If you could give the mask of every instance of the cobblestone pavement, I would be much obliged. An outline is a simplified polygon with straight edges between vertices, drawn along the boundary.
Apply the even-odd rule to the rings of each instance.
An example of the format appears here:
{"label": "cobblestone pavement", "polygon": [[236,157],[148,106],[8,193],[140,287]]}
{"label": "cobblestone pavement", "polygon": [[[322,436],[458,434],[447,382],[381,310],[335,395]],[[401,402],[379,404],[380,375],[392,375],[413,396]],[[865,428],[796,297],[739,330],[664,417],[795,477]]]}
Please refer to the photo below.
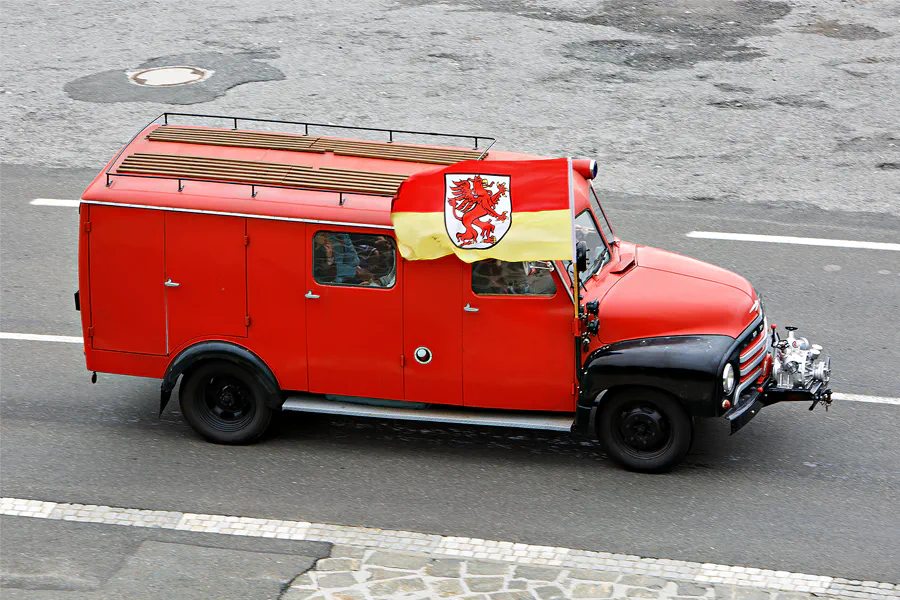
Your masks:
{"label": "cobblestone pavement", "polygon": [[0,498],[1,515],[266,538],[328,542],[334,545],[330,556],[317,562],[315,568],[294,578],[282,600],[361,600],[379,598],[467,598],[483,600],[502,600],[568,598],[654,598],[750,600],[799,600],[816,596],[886,600],[900,600],[900,584],[849,580],[832,577],[748,567],[693,562],[489,540],[307,522],[51,502],[19,498]]}
{"label": "cobblestone pavement", "polygon": [[630,598],[696,600],[703,598],[737,600],[798,600],[816,597],[811,594],[791,592],[775,592],[726,584],[707,584],[619,572],[591,569],[575,569],[434,556],[424,553],[407,553],[384,551],[352,546],[334,546],[331,558],[319,560],[314,569],[297,577],[280,600],[361,600],[385,598],[401,598],[411,600],[431,598],[462,598],[474,600],[525,600]]}

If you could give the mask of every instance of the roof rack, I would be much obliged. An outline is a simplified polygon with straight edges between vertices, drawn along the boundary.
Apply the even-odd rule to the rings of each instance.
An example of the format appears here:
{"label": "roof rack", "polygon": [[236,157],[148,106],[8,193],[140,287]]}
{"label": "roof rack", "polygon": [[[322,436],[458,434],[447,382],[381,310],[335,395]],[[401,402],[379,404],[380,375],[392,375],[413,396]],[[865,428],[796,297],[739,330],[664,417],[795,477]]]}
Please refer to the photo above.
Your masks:
{"label": "roof rack", "polygon": [[450,134],[388,128],[380,128],[327,124],[299,121],[294,121],[215,115],[165,112],[151,122],[150,125],[162,117],[164,125],[170,125],[169,117],[185,117],[211,119],[231,121],[234,129],[240,129],[238,125],[242,122],[275,123],[293,125],[302,125],[304,129],[304,135],[310,135],[310,128],[317,128],[351,130],[384,133],[388,134],[388,142],[394,142],[394,135],[399,134],[465,139],[472,139],[474,143],[473,149],[479,149],[479,141],[486,141],[490,142],[481,154],[484,155],[496,141],[494,137],[465,134]]}
{"label": "roof rack", "polygon": [[[412,160],[416,155],[410,156],[409,149],[413,148],[426,153],[427,160],[420,161],[447,164],[466,159],[482,160],[496,141],[493,137],[352,126],[230,116],[164,112],[136,133],[116,156],[111,165],[116,163],[124,151],[143,131],[161,119],[164,126],[170,126],[170,119],[174,117],[184,117],[230,121],[233,126],[232,131],[237,133],[241,122],[275,123],[304,126],[304,136],[309,136],[310,128],[322,128],[387,133],[388,142],[343,142],[326,138],[316,138],[307,143],[293,144],[285,149],[316,152],[331,151],[361,156],[372,150],[365,145],[378,146],[380,152],[372,157],[393,158],[399,160]],[[343,206],[345,194],[370,195],[394,195],[387,189],[373,189],[366,185],[360,186],[358,177],[354,178],[354,186],[332,185],[325,188],[321,187],[322,182],[291,177],[281,180],[269,178],[232,180],[217,173],[189,170],[147,169],[148,163],[144,160],[145,169],[127,168],[126,163],[131,162],[133,168],[135,155],[126,158],[116,171],[112,173],[112,165],[106,172],[106,188],[112,185],[112,177],[134,177],[178,180],[178,192],[183,190],[183,180],[236,184],[251,186],[251,197],[257,197],[257,187],[289,188],[299,190],[335,192],[339,194],[339,202]],[[459,149],[441,149],[398,144],[395,151],[387,150],[397,134],[464,139],[472,139],[476,151],[480,141],[489,143],[476,157],[472,151]],[[260,143],[259,139],[243,139],[248,133],[241,135],[241,143],[233,145],[255,145]],[[198,140],[192,143],[219,143],[225,140]],[[264,133],[263,136],[284,137],[274,133]],[[294,140],[301,139],[299,135],[294,135]],[[165,141],[165,136],[160,136],[159,141]],[[202,157],[184,157],[195,160]],[[346,171],[345,175],[349,175],[353,171]],[[384,174],[390,179],[392,174]],[[286,140],[278,139],[281,144]],[[331,169],[342,172],[346,170]]]}

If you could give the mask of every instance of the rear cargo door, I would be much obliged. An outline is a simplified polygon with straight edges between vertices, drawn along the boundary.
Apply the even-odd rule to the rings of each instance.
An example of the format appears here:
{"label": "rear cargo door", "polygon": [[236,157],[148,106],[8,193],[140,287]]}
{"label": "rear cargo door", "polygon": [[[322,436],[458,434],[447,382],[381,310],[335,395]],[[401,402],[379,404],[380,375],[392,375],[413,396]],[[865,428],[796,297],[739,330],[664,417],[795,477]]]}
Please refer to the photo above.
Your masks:
{"label": "rear cargo door", "polygon": [[89,262],[91,326],[93,331],[92,348],[97,349],[163,356],[166,352],[166,338],[164,292],[165,256],[164,252],[165,222],[164,212],[154,210],[96,205],[90,205],[90,220],[84,225],[89,231]]}
{"label": "rear cargo door", "polygon": [[249,318],[247,311],[247,243],[245,218],[178,212],[165,212],[165,277],[159,284],[165,291],[165,303],[167,323],[167,352],[171,353],[186,343],[201,337],[246,337]]}

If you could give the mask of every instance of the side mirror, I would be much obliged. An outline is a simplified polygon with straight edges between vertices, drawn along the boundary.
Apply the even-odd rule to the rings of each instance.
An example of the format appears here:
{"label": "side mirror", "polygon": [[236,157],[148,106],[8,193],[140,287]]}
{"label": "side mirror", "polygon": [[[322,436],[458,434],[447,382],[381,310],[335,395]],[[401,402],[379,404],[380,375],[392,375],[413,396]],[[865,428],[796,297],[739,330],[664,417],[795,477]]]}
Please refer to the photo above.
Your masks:
{"label": "side mirror", "polygon": [[576,268],[579,273],[583,272],[587,270],[587,244],[583,241],[579,241],[576,245]]}

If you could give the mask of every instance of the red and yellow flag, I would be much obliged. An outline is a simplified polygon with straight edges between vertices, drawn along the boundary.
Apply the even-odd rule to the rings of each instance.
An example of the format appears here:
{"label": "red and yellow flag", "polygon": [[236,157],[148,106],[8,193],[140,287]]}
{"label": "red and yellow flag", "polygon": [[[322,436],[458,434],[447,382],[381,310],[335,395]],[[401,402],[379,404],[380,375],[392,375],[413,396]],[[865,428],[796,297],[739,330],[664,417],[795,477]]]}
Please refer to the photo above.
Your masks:
{"label": "red and yellow flag", "polygon": [[401,256],[409,260],[435,259],[453,253],[467,263],[490,258],[510,261],[573,259],[573,216],[569,159],[555,159],[518,161],[463,161],[441,169],[411,175],[401,186],[392,203],[392,219]]}

